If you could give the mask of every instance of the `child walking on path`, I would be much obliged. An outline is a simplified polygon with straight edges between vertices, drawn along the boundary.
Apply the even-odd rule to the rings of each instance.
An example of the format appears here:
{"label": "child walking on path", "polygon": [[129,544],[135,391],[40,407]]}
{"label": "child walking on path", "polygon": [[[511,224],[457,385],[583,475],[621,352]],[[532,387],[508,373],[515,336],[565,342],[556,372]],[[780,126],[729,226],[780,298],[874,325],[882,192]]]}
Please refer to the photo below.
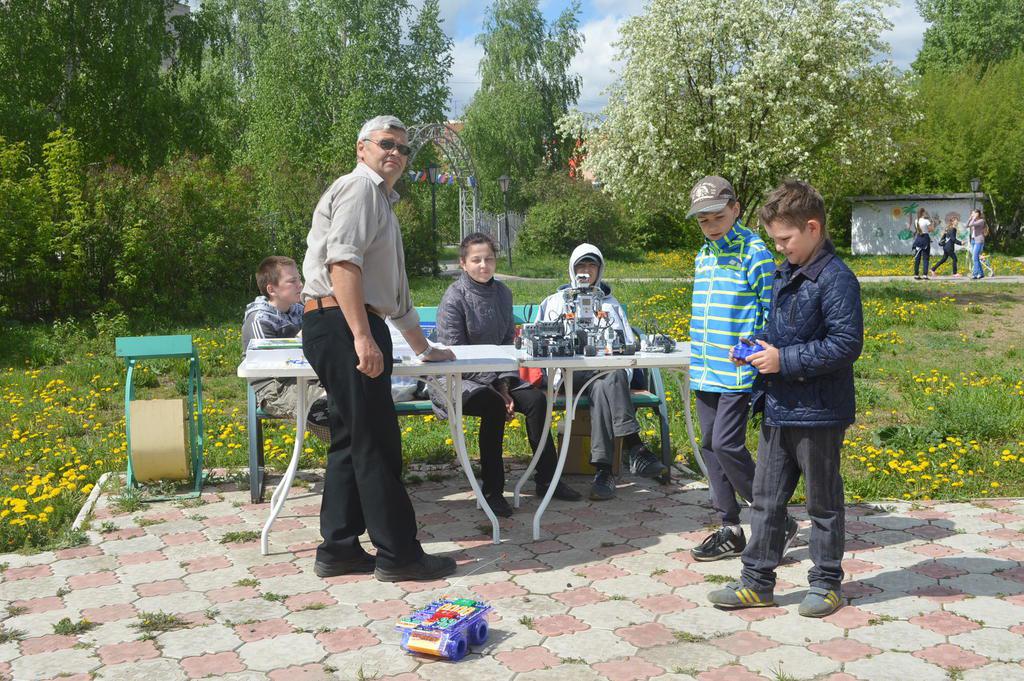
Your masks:
{"label": "child walking on path", "polygon": [[844,490],[840,470],[840,452],[846,428],[855,421],[854,364],[863,347],[863,316],[858,279],[838,257],[826,233],[824,200],[807,182],[788,181],[770,194],[758,215],[786,260],[775,274],[771,312],[766,329],[757,339],[763,350],[746,358],[760,372],[754,388],[764,411],[753,490],[752,537],[742,555],[742,579],[708,595],[709,601],[722,608],[766,607],[774,604],[775,569],[781,561],[785,539],[786,506],[802,475],[805,482],[807,512],[811,519],[809,551],[814,565],[809,572],[810,587],[798,610],[802,616],[823,617],[839,609],[845,530]]}
{"label": "child walking on path", "polygon": [[[731,184],[722,177],[712,176],[701,179],[691,192],[691,207],[688,215],[695,215],[706,240],[695,258],[695,274],[692,298],[690,388],[695,391],[701,434],[701,454],[707,469],[712,504],[723,526],[690,551],[693,558],[700,561],[711,561],[739,555],[747,543],[740,523],[740,508],[736,495],[748,502],[753,498],[754,463],[745,443],[751,393],[755,372],[750,366],[734,366],[729,359],[729,349],[743,338],[752,337],[764,328],[771,304],[772,274],[776,267],[769,250],[760,237],[739,222],[740,206]],[[792,520],[788,522],[789,538],[795,537],[797,526]]]}
{"label": "child walking on path", "polygon": [[957,233],[959,226],[959,218],[954,214],[950,220],[938,243],[943,249],[943,257],[931,268],[930,272],[931,276],[937,276],[936,273],[940,266],[948,260],[952,260],[952,276],[957,277],[961,276],[958,272],[958,260],[955,251],[955,247],[963,244],[957,237]]}
{"label": "child walking on path", "polygon": [[930,232],[931,224],[925,209],[921,208],[918,213],[918,217],[915,223],[915,237],[912,246],[914,254],[914,279],[929,279],[929,265],[931,242]]}

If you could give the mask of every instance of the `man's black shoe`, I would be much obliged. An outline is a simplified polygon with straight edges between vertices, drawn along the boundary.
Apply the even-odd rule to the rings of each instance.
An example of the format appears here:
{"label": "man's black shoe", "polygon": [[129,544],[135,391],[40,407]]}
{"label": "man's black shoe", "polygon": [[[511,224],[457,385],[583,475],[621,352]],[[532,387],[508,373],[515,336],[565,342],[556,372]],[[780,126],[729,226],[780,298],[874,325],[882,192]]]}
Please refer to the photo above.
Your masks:
{"label": "man's black shoe", "polygon": [[417,581],[429,581],[442,578],[455,573],[457,566],[455,560],[449,557],[424,554],[417,561],[400,567],[392,568],[377,567],[374,573],[377,580],[384,582]]}
{"label": "man's black shoe", "polygon": [[485,496],[485,499],[488,505],[496,516],[506,518],[511,517],[514,513],[513,507],[509,505],[502,493],[497,495],[489,496]]}
{"label": "man's black shoe", "polygon": [[322,578],[340,576],[350,574],[368,574],[374,572],[375,566],[375,560],[374,556],[367,554],[355,558],[333,561],[324,561],[316,560],[314,564],[314,572],[317,576]]}
{"label": "man's black shoe", "polygon": [[704,562],[739,556],[742,552],[746,545],[746,538],[741,528],[738,533],[727,527],[722,527],[716,532],[710,535],[699,545],[691,550],[691,555],[695,560]]}
{"label": "man's black shoe", "polygon": [[[581,501],[582,495],[564,482],[560,480],[555,487],[553,498],[566,501]],[[536,482],[536,492],[538,497],[542,497],[548,492],[549,484],[544,484]]]}

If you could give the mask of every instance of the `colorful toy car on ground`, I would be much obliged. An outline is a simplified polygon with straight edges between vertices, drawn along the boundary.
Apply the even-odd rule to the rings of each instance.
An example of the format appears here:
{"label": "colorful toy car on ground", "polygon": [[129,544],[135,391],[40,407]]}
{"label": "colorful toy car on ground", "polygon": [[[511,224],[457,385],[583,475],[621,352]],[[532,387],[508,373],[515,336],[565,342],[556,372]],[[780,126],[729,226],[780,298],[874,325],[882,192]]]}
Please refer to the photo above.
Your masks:
{"label": "colorful toy car on ground", "polygon": [[487,617],[492,608],[481,601],[470,599],[457,599],[443,598],[432,602],[424,608],[399,620],[395,628],[403,633],[401,645],[406,651],[439,657],[455,661],[462,659],[467,653],[470,645],[481,645],[487,640],[489,632]]}

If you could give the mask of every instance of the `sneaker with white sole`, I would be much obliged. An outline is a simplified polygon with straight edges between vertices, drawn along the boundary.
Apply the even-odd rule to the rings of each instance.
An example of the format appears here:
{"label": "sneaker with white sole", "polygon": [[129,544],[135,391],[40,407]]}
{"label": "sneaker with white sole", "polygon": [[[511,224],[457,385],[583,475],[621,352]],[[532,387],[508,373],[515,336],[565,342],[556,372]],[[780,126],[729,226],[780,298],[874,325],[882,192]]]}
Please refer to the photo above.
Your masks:
{"label": "sneaker with white sole", "polygon": [[729,527],[723,527],[704,539],[701,544],[691,550],[691,555],[696,561],[707,562],[738,556],[742,553],[747,544],[742,528],[737,528],[737,532]]}
{"label": "sneaker with white sole", "polygon": [[632,448],[628,455],[628,464],[630,472],[634,475],[652,479],[663,479],[668,473],[668,467],[654,454],[644,445],[641,444]]}

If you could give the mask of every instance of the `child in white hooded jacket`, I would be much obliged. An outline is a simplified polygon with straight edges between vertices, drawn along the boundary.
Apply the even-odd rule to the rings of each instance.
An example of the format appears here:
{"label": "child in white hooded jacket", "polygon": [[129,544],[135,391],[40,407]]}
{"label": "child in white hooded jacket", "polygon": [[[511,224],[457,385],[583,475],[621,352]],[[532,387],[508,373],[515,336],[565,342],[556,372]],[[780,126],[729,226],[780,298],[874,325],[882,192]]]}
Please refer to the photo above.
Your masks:
{"label": "child in white hooded jacket", "polygon": [[[669,469],[649,450],[639,437],[639,428],[630,394],[631,369],[610,372],[592,383],[585,390],[591,404],[591,462],[597,470],[590,492],[591,500],[607,500],[615,497],[615,481],[612,471],[615,437],[622,437],[630,472],[644,477],[664,479]],[[623,341],[627,344],[634,343],[634,335],[621,305],[611,292],[611,287],[601,280],[604,268],[603,254],[596,246],[585,243],[576,247],[570,257],[568,271],[570,283],[562,286],[541,303],[534,321],[556,321],[565,314],[565,301],[561,291],[576,285],[581,275],[587,275],[589,284],[602,290],[602,309],[607,315],[613,329],[622,334]],[[594,372],[574,372],[574,382],[582,386]],[[560,383],[560,375],[549,379]]]}

